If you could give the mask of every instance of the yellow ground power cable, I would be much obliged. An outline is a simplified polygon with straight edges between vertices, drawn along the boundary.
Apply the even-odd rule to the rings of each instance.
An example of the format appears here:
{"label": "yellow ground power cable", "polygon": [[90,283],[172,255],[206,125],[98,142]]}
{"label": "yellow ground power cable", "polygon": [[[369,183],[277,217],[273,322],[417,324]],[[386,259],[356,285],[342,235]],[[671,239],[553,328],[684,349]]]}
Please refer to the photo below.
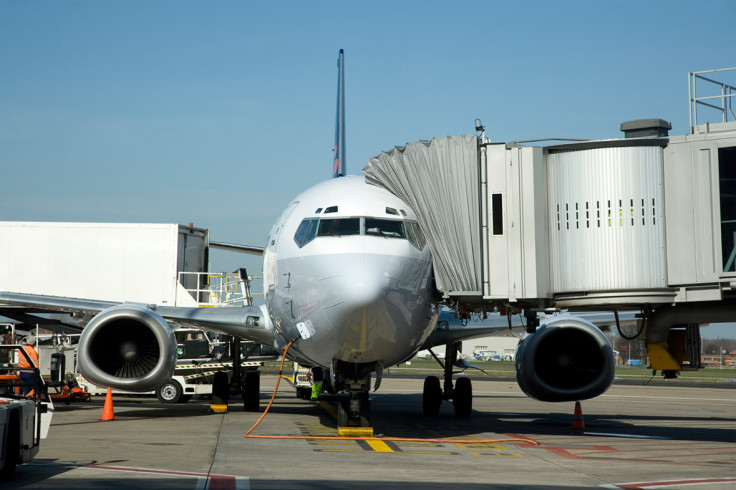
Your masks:
{"label": "yellow ground power cable", "polygon": [[245,434],[246,438],[273,439],[316,440],[361,441],[423,442],[454,444],[484,444],[508,442],[521,442],[540,446],[540,442],[525,438],[477,439],[437,439],[415,438],[391,437],[358,437],[336,436],[308,436],[286,435],[250,435],[264,418],[268,412],[276,396],[282,376],[283,368],[287,353],[289,349],[296,340],[296,338],[286,345],[282,358],[276,384],[272,396],[263,413],[255,423]]}

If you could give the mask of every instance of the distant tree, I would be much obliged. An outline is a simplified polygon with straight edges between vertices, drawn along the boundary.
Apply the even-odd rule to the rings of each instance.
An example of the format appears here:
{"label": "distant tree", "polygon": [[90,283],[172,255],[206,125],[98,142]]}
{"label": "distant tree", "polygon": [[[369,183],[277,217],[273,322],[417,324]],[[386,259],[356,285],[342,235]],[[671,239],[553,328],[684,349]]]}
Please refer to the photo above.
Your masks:
{"label": "distant tree", "polygon": [[729,354],[736,350],[736,339],[727,339],[717,338],[715,339],[702,339],[702,350],[703,354],[720,355],[724,349],[726,354]]}

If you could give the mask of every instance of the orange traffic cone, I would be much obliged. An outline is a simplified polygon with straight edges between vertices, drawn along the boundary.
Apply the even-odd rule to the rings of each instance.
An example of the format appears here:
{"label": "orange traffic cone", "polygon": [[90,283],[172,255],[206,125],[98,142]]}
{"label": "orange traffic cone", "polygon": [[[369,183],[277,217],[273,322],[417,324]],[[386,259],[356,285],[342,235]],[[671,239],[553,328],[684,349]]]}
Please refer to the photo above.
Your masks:
{"label": "orange traffic cone", "polygon": [[580,402],[576,401],[575,405],[574,414],[574,419],[573,423],[572,428],[581,430],[585,429],[582,411]]}
{"label": "orange traffic cone", "polygon": [[113,407],[111,388],[109,386],[107,389],[106,397],[103,409],[103,413],[101,418],[98,418],[99,421],[107,421],[116,420],[114,416]]}

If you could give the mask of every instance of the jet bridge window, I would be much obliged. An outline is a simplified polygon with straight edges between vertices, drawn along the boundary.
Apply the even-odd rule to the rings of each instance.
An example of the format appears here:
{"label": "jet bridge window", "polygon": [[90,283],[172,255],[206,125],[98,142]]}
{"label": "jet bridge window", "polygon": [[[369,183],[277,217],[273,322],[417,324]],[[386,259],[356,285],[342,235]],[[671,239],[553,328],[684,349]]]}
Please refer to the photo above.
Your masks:
{"label": "jet bridge window", "polygon": [[318,229],[317,236],[339,236],[360,235],[360,218],[338,218],[334,219],[324,219],[320,220]]}
{"label": "jet bridge window", "polygon": [[721,240],[723,268],[724,272],[732,272],[736,271],[736,147],[724,147],[718,149],[719,180],[720,196]]}
{"label": "jet bridge window", "polygon": [[309,219],[309,218],[303,220],[300,224],[295,233],[294,238],[295,241],[300,248],[312,241],[315,237],[319,221],[320,220],[315,218]]}
{"label": "jet bridge window", "polygon": [[406,238],[406,234],[403,221],[395,220],[372,218],[365,218],[365,234],[367,235],[380,236],[388,238]]}

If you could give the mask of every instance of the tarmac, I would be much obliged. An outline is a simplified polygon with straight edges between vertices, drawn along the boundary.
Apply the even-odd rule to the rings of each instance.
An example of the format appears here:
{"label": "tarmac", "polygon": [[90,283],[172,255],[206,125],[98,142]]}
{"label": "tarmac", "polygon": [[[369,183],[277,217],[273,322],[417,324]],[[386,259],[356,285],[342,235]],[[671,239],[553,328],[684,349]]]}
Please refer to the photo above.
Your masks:
{"label": "tarmac", "polygon": [[[658,387],[641,383],[614,384],[605,395],[582,402],[582,429],[573,429],[574,403],[541,403],[525,396],[513,380],[493,380],[473,376],[473,414],[464,420],[455,417],[451,402],[444,402],[438,417],[422,416],[421,378],[402,378],[386,376],[380,389],[371,395],[374,430],[379,440],[319,439],[337,435],[335,408],[338,396],[328,396],[316,403],[298,399],[289,383],[283,380],[270,411],[252,434],[274,436],[299,436],[303,439],[264,439],[244,437],[262,413],[247,412],[233,399],[224,414],[212,413],[207,400],[193,400],[186,404],[162,405],[155,398],[113,397],[114,421],[97,421],[102,416],[104,397],[97,397],[91,402],[56,406],[50,432],[34,462],[18,467],[15,478],[1,484],[2,488],[43,489],[137,489],[144,488],[209,489],[365,489],[384,488],[421,489],[452,488],[466,489],[495,488],[616,488],[719,489],[736,488],[736,383],[682,385],[676,380]],[[277,377],[264,374],[261,380],[261,407],[265,409]],[[408,441],[391,438],[425,439]]]}

